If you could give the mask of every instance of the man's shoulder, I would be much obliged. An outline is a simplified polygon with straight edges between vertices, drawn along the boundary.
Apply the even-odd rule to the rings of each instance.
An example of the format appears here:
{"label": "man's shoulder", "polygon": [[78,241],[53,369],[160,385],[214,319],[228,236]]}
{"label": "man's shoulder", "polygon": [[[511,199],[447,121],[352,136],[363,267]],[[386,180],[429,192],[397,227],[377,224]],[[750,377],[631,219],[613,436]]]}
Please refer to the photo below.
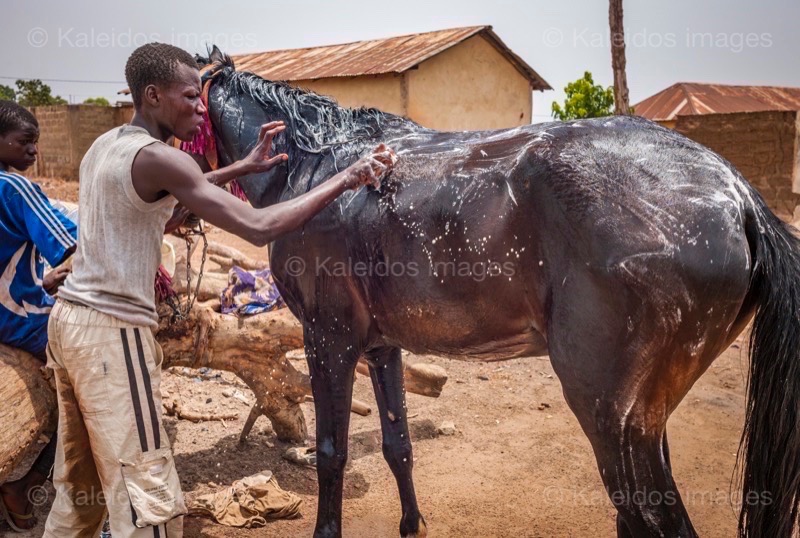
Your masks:
{"label": "man's shoulder", "polygon": [[146,174],[157,173],[171,173],[192,172],[194,168],[197,168],[197,164],[191,156],[184,152],[167,144],[161,143],[154,143],[142,148],[138,153],[133,164],[133,173],[137,174],[141,172]]}

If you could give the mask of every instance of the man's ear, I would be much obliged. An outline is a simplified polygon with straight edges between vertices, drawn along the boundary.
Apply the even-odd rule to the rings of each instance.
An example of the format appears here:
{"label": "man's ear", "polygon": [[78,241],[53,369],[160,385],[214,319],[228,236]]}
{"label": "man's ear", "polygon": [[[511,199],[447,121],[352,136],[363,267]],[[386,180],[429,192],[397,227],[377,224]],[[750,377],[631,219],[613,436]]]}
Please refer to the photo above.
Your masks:
{"label": "man's ear", "polygon": [[158,88],[155,85],[151,84],[144,89],[143,96],[143,100],[146,101],[149,106],[154,107],[158,107],[160,104],[160,97]]}

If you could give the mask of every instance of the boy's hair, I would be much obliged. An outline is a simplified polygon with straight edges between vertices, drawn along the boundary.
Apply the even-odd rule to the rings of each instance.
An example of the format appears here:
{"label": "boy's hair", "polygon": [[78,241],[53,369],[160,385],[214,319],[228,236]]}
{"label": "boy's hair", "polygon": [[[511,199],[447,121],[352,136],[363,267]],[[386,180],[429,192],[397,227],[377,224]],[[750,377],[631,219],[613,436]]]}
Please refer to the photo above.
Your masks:
{"label": "boy's hair", "polygon": [[27,123],[39,128],[38,122],[33,114],[24,107],[13,101],[7,100],[0,100],[0,136],[4,136],[11,131],[23,128]]}
{"label": "boy's hair", "polygon": [[135,107],[139,107],[142,102],[144,89],[151,84],[165,85],[175,81],[175,70],[178,65],[182,64],[195,69],[199,68],[196,61],[189,53],[175,46],[163,43],[150,43],[139,47],[128,58],[125,69],[125,74]]}

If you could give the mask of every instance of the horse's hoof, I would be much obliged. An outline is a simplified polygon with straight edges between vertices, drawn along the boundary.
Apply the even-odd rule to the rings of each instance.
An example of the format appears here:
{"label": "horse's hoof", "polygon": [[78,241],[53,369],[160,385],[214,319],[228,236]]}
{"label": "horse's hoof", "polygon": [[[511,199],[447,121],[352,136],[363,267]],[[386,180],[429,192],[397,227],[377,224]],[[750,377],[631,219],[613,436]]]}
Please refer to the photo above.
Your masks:
{"label": "horse's hoof", "polygon": [[427,527],[425,523],[424,518],[420,515],[418,522],[418,529],[416,533],[401,534],[401,538],[427,538]]}

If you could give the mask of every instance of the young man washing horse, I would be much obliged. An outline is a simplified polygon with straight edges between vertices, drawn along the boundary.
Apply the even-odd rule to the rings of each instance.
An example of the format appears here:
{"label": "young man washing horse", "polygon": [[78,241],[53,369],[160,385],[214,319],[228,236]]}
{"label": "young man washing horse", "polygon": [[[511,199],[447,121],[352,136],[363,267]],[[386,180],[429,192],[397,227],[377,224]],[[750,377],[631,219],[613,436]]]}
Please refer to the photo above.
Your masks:
{"label": "young man washing horse", "polygon": [[57,494],[44,533],[49,538],[93,536],[102,523],[104,508],[108,509],[112,535],[127,537],[179,537],[182,533],[183,500],[161,414],[160,389],[161,352],[151,330],[158,325],[152,280],[158,267],[163,230],[177,203],[198,216],[261,246],[304,225],[345,191],[376,183],[392,166],[393,152],[383,146],[322,184],[289,202],[258,210],[217,188],[235,177],[263,173],[286,164],[287,154],[270,156],[272,140],[285,128],[281,121],[262,125],[255,145],[243,160],[204,176],[192,157],[164,143],[173,136],[188,141],[200,132],[206,109],[201,98],[201,83],[195,60],[186,52],[170,45],[153,43],[138,48],[127,61],[126,75],[136,110],[131,124],[116,128],[98,138],[81,162],[79,241],[73,269],[61,291],[49,323],[49,363],[56,375],[59,406],[59,440],[54,478]]}

